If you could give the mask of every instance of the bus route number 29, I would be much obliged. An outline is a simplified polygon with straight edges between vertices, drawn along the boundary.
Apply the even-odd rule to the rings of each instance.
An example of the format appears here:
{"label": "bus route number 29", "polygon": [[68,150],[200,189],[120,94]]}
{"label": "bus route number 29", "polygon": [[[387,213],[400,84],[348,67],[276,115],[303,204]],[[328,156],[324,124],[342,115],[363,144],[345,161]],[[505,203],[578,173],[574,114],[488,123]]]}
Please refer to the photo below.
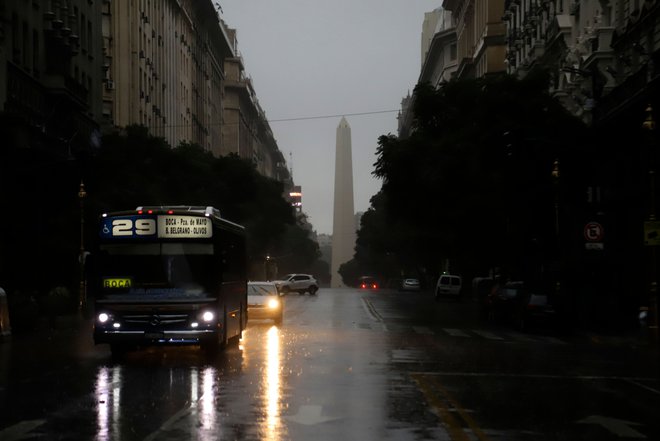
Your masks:
{"label": "bus route number 29", "polygon": [[156,223],[155,219],[116,219],[112,221],[112,236],[118,236],[122,237],[135,235],[138,236],[148,236],[156,234]]}

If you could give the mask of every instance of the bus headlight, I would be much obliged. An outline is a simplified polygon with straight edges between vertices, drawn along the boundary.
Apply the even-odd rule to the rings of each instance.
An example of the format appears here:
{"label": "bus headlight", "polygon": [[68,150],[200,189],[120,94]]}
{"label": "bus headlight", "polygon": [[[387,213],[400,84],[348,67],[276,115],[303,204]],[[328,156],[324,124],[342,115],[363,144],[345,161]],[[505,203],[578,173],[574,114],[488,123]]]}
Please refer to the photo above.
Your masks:
{"label": "bus headlight", "polygon": [[215,319],[215,315],[213,312],[209,311],[205,311],[202,315],[202,320],[205,322],[211,322]]}
{"label": "bus headlight", "polygon": [[275,299],[270,299],[268,302],[268,307],[272,309],[275,309],[279,307],[279,301]]}
{"label": "bus headlight", "polygon": [[105,313],[100,313],[97,318],[100,323],[104,323],[109,322],[107,321],[111,319],[110,318],[109,314]]}

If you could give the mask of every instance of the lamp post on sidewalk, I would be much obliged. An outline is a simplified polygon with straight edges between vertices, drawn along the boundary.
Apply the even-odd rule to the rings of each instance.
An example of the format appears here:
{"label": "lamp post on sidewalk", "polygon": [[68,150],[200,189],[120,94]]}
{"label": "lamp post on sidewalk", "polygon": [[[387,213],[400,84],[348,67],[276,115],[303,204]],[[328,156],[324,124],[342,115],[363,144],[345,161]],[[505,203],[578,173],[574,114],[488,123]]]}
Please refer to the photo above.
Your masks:
{"label": "lamp post on sidewalk", "polygon": [[655,345],[658,341],[658,325],[657,318],[658,289],[657,270],[657,252],[658,242],[656,238],[659,225],[656,217],[655,186],[656,161],[654,133],[656,126],[651,105],[646,108],[646,118],[642,126],[647,134],[648,163],[649,186],[649,201],[648,216],[644,226],[645,244],[649,249],[649,279],[648,302],[646,313],[646,321],[650,340]]}
{"label": "lamp post on sidewalk", "polygon": [[79,277],[80,275],[79,294],[78,311],[82,313],[85,309],[86,305],[86,291],[85,270],[84,272],[85,264],[84,230],[84,200],[87,195],[82,179],[81,181],[78,194],[80,205],[80,239],[79,262]]}
{"label": "lamp post on sidewalk", "polygon": [[553,169],[551,175],[553,180],[554,188],[554,211],[555,217],[554,221],[555,229],[555,234],[558,245],[560,237],[559,216],[559,183],[560,175],[559,164],[559,160],[555,159],[553,163]]}

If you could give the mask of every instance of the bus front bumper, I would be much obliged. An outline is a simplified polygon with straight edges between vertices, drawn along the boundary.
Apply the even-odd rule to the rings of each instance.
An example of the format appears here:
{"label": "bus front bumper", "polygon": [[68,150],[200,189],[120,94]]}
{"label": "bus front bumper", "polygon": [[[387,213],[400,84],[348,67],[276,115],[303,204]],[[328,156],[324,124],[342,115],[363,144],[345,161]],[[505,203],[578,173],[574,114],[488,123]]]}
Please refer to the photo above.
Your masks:
{"label": "bus front bumper", "polygon": [[106,343],[111,344],[122,343],[145,344],[201,344],[205,342],[218,341],[219,329],[202,329],[188,330],[184,329],[172,330],[126,330],[104,329],[95,328],[94,333],[94,340],[95,344],[102,344]]}

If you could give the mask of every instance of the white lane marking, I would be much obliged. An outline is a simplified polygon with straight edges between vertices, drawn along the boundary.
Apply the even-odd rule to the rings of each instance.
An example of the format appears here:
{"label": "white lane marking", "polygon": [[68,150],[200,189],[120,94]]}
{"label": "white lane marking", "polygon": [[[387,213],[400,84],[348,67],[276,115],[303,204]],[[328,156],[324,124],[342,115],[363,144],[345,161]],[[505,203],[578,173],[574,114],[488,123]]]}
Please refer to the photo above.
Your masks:
{"label": "white lane marking", "polygon": [[180,420],[188,415],[197,409],[199,403],[203,402],[205,395],[202,395],[197,401],[193,401],[187,406],[183,408],[178,411],[163,423],[160,427],[143,439],[143,441],[150,441],[155,440],[163,432],[165,432],[172,428],[172,426]]}
{"label": "white lane marking", "polygon": [[321,405],[304,405],[299,407],[297,414],[283,417],[284,419],[303,425],[313,425],[325,422],[340,419],[337,417],[321,416],[323,409]]}
{"label": "white lane marking", "polygon": [[392,361],[400,363],[417,363],[422,361],[425,357],[426,353],[420,350],[416,349],[394,349],[391,351],[392,357]]}
{"label": "white lane marking", "polygon": [[470,331],[482,337],[492,340],[504,340],[503,338],[492,333],[487,331],[471,329],[473,330]]}
{"label": "white lane marking", "polygon": [[577,422],[577,423],[588,424],[594,424],[599,425],[618,437],[642,439],[648,438],[643,434],[635,430],[631,426],[641,426],[641,423],[634,422],[598,415],[592,415],[588,417]]}
{"label": "white lane marking", "polygon": [[44,424],[46,420],[26,420],[11,426],[10,426],[0,431],[0,439],[3,441],[14,441],[24,439],[32,436],[28,435],[31,431],[43,424]]}
{"label": "white lane marking", "polygon": [[644,389],[646,390],[660,395],[660,390],[655,389],[645,385],[638,382],[633,379],[627,379],[626,381],[629,383]]}
{"label": "white lane marking", "polygon": [[451,336],[456,337],[469,337],[469,335],[463,331],[459,329],[451,328],[443,328],[444,331]]}

